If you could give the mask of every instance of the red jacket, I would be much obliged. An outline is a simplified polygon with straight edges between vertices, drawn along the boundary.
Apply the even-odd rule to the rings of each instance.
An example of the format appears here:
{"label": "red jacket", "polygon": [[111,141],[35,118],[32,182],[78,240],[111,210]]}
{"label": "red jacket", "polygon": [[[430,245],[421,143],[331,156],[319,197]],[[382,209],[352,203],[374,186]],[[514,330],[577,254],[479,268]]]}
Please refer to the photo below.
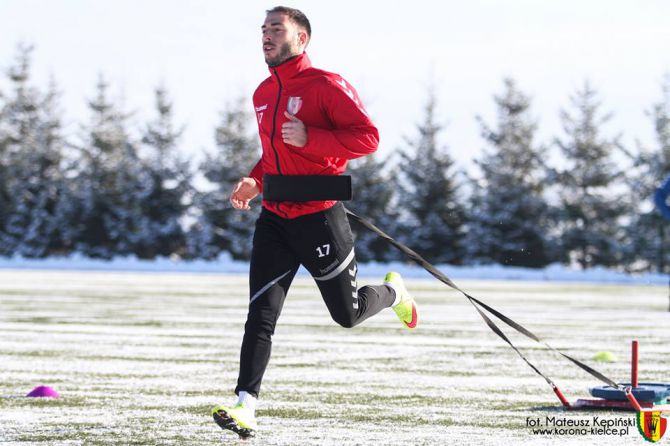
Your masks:
{"label": "red jacket", "polygon": [[[307,55],[304,53],[275,67],[270,67],[271,76],[264,80],[255,91],[253,98],[263,153],[261,158],[249,175],[256,180],[262,189],[262,174],[299,175],[339,175],[345,172],[348,160],[371,154],[377,149],[379,140],[378,131],[365,111],[355,90],[340,75],[313,68]],[[263,199],[263,207],[285,218],[292,218],[328,209],[334,205],[336,201],[316,201],[300,203],[288,202],[270,202]],[[296,147],[284,143],[281,134],[282,125],[288,120],[284,115],[285,110],[302,121],[307,129],[307,144],[303,147]]]}

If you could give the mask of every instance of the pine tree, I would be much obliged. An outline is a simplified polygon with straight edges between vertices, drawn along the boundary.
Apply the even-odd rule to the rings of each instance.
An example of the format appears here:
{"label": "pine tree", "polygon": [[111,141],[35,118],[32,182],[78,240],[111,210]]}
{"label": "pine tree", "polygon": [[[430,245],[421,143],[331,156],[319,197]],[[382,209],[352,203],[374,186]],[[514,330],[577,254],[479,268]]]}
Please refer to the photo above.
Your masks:
{"label": "pine tree", "polygon": [[61,223],[58,219],[58,207],[65,191],[65,182],[61,168],[65,143],[62,133],[57,101],[58,94],[53,80],[47,95],[43,94],[30,85],[30,57],[33,47],[21,45],[18,51],[17,61],[8,74],[14,87],[13,96],[7,100],[2,110],[3,124],[0,134],[4,172],[2,188],[3,213],[2,250],[5,254],[17,254],[28,257],[44,257],[52,253],[64,253],[67,248],[61,236]]}
{"label": "pine tree", "polygon": [[9,146],[11,142],[10,134],[9,99],[0,89],[0,256],[10,256],[13,252],[13,243],[10,245],[6,231],[6,223],[11,211],[11,196],[9,190],[9,175],[11,171],[9,159]]}
{"label": "pine tree", "polygon": [[629,269],[641,270],[653,270],[659,272],[670,272],[670,250],[668,246],[670,235],[666,229],[668,222],[654,206],[653,198],[656,188],[660,187],[670,174],[670,74],[667,74],[662,87],[662,97],[660,101],[653,105],[648,114],[653,122],[657,146],[655,150],[641,148],[640,152],[634,157],[634,166],[632,170],[631,180],[632,202],[637,204],[630,223],[627,228],[629,237],[632,241],[634,248],[634,254],[628,262]]}
{"label": "pine tree", "polygon": [[628,211],[621,188],[625,175],[616,165],[612,158],[615,150],[619,145],[616,138],[609,139],[601,135],[600,129],[612,116],[599,114],[601,105],[596,92],[588,82],[570,98],[574,111],[561,113],[565,137],[556,141],[568,165],[559,174],[561,188],[559,192],[563,213],[561,228],[562,248],[572,262],[576,262],[581,268],[589,268],[598,265],[610,267],[621,264],[624,253],[624,232],[621,219]]}
{"label": "pine tree", "polygon": [[226,108],[221,114],[221,121],[215,131],[216,153],[207,155],[201,166],[201,171],[209,182],[211,190],[200,194],[197,198],[198,207],[202,213],[190,233],[190,251],[192,257],[214,258],[222,251],[227,251],[236,259],[250,259],[252,238],[256,220],[260,212],[261,204],[259,198],[251,203],[252,211],[242,211],[233,208],[229,201],[229,196],[235,183],[243,176],[247,176],[260,157],[258,138],[249,128],[249,124],[254,122],[254,116],[245,109],[244,102],[241,98],[237,103]]}
{"label": "pine tree", "polygon": [[417,134],[414,139],[406,138],[407,148],[400,151],[402,162],[400,166],[402,180],[400,186],[402,192],[398,203],[404,211],[402,235],[401,239],[431,262],[458,264],[462,262],[464,255],[463,241],[464,237],[465,213],[463,206],[459,199],[459,185],[455,179],[457,175],[454,168],[454,163],[446,148],[439,143],[438,137],[443,128],[435,119],[436,100],[434,91],[430,91],[422,122],[416,126]]}
{"label": "pine tree", "polygon": [[8,151],[7,147],[10,142],[6,133],[8,125],[8,121],[7,112],[8,108],[7,103],[8,100],[0,89],[0,255],[5,256],[10,255],[11,251],[10,247],[5,245],[4,239],[6,236],[6,222],[9,215],[11,202],[9,192],[8,177],[10,170],[8,157],[7,153]]}
{"label": "pine tree", "polygon": [[491,128],[479,118],[483,136],[490,148],[477,163],[482,173],[481,179],[475,183],[472,199],[471,218],[468,235],[469,257],[476,262],[486,263],[493,262],[509,266],[543,267],[552,261],[552,246],[550,238],[550,209],[544,197],[547,172],[543,161],[546,155],[546,149],[535,142],[536,124],[530,114],[530,98],[519,90],[512,79],[504,79],[504,94],[494,97],[497,108],[497,128]]}
{"label": "pine tree", "polygon": [[155,91],[157,118],[148,124],[144,133],[143,142],[149,153],[142,162],[144,169],[142,177],[145,182],[140,199],[142,214],[138,224],[138,233],[142,235],[133,248],[134,253],[141,258],[153,258],[158,255],[184,254],[186,247],[185,235],[181,222],[188,207],[187,201],[191,192],[191,180],[190,163],[182,159],[177,152],[179,139],[183,130],[174,128],[172,105],[164,88],[159,88]]}
{"label": "pine tree", "polygon": [[77,250],[90,257],[110,258],[117,254],[122,255],[131,255],[143,236],[140,230],[140,221],[142,216],[141,199],[146,193],[148,184],[147,173],[138,155],[137,143],[133,141],[127,130],[128,115],[123,114],[107,97],[108,84],[101,78],[98,83],[96,97],[89,102],[91,113],[91,123],[86,127],[80,150],[80,159],[74,191],[76,201],[71,204],[69,211],[70,222],[76,233]]}
{"label": "pine tree", "polygon": [[[353,160],[349,163],[348,172],[352,177],[354,196],[351,202],[346,203],[347,208],[359,215],[368,218],[384,231],[392,235],[396,233],[399,214],[394,204],[397,185],[397,173],[393,170],[389,172],[384,168],[389,165],[389,159],[378,161],[376,155],[372,155]],[[375,234],[354,223],[351,227],[355,237],[355,247],[357,260],[361,262],[377,261],[382,262],[398,259],[397,252]]]}

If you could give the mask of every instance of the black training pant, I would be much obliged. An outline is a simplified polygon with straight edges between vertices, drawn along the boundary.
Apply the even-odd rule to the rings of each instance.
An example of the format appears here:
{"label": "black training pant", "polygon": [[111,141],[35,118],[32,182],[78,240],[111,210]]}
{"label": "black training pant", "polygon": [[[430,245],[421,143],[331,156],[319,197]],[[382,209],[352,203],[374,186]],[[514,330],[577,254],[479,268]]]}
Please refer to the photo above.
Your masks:
{"label": "black training pant", "polygon": [[236,393],[242,390],[258,397],[262,378],[270,357],[272,336],[291,282],[301,264],[308,270],[315,280],[333,320],[344,327],[350,328],[392,304],[395,296],[388,286],[365,286],[357,291],[356,278],[357,267],[354,253],[353,238],[343,204],[338,203],[333,207],[324,211],[291,219],[285,219],[263,208],[257,221],[254,235],[250,271],[250,298],[249,309],[241,351],[240,368]]}

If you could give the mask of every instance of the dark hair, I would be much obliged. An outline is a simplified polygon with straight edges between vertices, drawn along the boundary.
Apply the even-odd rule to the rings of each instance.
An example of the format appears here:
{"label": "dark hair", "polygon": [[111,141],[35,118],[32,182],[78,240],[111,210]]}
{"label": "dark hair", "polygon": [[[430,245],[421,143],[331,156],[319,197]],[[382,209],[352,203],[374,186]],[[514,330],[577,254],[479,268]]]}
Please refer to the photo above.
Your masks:
{"label": "dark hair", "polygon": [[311,38],[311,26],[309,21],[305,14],[300,10],[284,6],[277,6],[265,12],[268,14],[273,13],[277,13],[286,14],[290,20],[305,30],[307,34],[307,36]]}

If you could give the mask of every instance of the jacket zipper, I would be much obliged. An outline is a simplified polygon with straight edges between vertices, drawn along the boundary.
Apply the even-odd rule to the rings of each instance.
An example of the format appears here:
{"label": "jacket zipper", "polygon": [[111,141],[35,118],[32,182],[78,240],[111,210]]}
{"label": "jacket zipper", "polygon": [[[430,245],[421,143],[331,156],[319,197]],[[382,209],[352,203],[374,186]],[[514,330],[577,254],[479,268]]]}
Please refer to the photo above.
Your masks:
{"label": "jacket zipper", "polygon": [[276,166],[279,174],[283,176],[280,165],[278,153],[274,144],[274,139],[276,131],[276,120],[277,114],[281,99],[282,85],[278,74],[275,68],[273,70],[279,86],[277,100],[273,115],[272,128],[270,142],[275,155]]}
{"label": "jacket zipper", "polygon": [[[274,143],[274,139],[276,131],[276,119],[280,104],[281,100],[282,86],[281,81],[277,72],[274,68],[273,72],[277,80],[279,87],[278,91],[277,100],[273,114],[272,128],[270,142],[272,148],[275,156],[276,165],[279,175],[283,175],[280,164],[279,159],[278,152],[276,148]],[[284,212],[280,209],[280,204],[278,201],[275,205],[277,211],[281,213],[288,219],[288,214]]]}

